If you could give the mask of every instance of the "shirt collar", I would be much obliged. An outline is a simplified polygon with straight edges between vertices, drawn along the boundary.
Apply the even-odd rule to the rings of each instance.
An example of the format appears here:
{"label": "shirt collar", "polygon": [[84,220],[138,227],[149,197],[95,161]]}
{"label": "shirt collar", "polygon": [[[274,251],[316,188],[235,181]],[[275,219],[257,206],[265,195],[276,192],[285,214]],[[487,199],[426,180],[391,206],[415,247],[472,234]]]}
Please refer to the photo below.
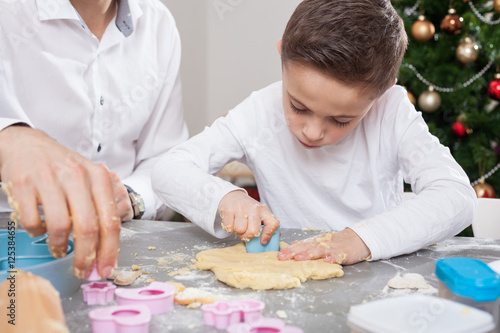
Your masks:
{"label": "shirt collar", "polygon": [[[79,16],[72,5],[69,0],[60,0],[56,1],[52,0],[36,0],[38,12],[38,16],[41,21],[63,19],[67,19],[80,20]],[[117,0],[118,4],[118,8],[115,23],[117,27],[125,37],[128,37],[134,30],[138,18],[142,15],[142,11],[136,0]]]}

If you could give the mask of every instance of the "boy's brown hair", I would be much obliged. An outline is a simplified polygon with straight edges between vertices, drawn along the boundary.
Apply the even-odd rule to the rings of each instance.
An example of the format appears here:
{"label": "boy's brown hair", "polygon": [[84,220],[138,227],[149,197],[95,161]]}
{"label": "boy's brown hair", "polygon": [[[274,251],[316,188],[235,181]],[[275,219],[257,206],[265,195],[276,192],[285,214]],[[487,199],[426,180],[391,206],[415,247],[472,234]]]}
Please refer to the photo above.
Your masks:
{"label": "boy's brown hair", "polygon": [[289,20],[282,38],[282,61],[285,66],[288,61],[311,67],[323,73],[348,85],[360,87],[360,91],[370,93],[375,98],[384,93],[395,82],[407,45],[408,41],[403,22],[391,4],[389,0],[304,0],[296,9]]}

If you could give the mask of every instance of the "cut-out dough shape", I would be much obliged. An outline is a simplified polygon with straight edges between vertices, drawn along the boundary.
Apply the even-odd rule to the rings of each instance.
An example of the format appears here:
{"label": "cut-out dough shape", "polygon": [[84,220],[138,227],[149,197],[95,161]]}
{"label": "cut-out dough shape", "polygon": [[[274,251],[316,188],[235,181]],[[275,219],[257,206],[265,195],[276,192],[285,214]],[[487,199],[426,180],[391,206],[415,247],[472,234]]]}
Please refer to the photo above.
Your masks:
{"label": "cut-out dough shape", "polygon": [[[232,287],[239,288],[250,288],[254,290],[283,289],[296,288],[309,279],[321,280],[336,277],[342,277],[344,273],[341,265],[327,263],[320,259],[316,260],[300,261],[291,260],[285,261],[279,261],[277,258],[277,252],[273,251],[261,253],[247,253],[244,244],[240,244],[230,247],[209,250],[198,253],[196,257],[196,268],[202,270],[212,270],[219,281],[223,282]],[[281,249],[289,245],[281,242]]]}
{"label": "cut-out dough shape", "polygon": [[390,288],[397,289],[429,289],[430,285],[427,283],[422,275],[415,273],[408,273],[401,277],[397,276],[389,280],[387,284]]}

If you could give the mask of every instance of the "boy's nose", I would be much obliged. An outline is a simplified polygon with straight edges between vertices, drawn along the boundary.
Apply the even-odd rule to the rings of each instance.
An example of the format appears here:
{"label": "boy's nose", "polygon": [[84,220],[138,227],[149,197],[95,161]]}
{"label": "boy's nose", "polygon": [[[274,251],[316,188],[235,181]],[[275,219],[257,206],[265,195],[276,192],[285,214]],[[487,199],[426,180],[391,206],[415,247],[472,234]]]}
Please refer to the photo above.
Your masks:
{"label": "boy's nose", "polygon": [[303,129],[303,133],[306,138],[312,143],[320,141],[324,137],[325,133],[325,130],[323,124],[320,120],[313,120],[311,121],[306,123]]}

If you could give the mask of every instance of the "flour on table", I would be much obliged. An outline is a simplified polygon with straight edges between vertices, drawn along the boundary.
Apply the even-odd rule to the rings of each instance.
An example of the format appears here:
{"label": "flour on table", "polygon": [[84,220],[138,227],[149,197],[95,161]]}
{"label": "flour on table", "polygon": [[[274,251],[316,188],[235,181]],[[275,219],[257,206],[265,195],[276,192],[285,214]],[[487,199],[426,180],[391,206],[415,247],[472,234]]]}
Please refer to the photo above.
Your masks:
{"label": "flour on table", "polygon": [[[300,287],[301,283],[309,279],[321,280],[336,277],[342,277],[344,273],[341,265],[327,263],[320,259],[316,260],[300,261],[291,260],[285,261],[279,261],[277,257],[277,252],[273,251],[261,253],[247,253],[244,244],[240,244],[230,247],[209,250],[200,252],[196,256],[197,261],[196,268],[202,270],[212,270],[219,281],[223,282],[232,287],[239,288],[250,288],[254,290],[283,289],[295,288]],[[282,248],[287,246],[284,242],[279,245]]]}
{"label": "flour on table", "polygon": [[387,286],[394,289],[429,289],[430,285],[427,283],[422,275],[415,273],[408,273],[401,277],[399,276],[393,278],[388,281]]}

